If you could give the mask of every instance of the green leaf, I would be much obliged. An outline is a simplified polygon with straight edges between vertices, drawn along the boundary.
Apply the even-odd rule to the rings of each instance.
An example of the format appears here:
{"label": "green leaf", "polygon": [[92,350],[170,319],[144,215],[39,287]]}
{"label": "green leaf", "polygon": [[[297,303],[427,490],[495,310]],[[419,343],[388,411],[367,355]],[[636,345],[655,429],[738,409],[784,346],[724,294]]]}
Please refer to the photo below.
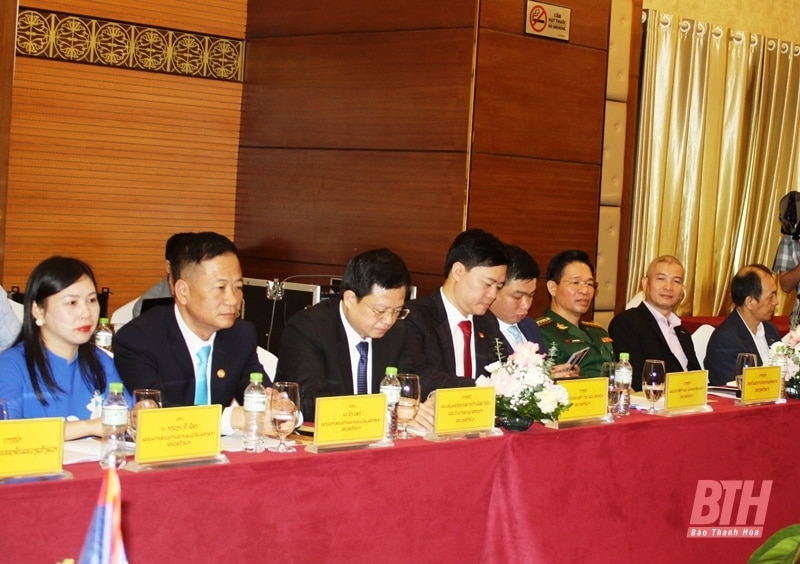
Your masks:
{"label": "green leaf", "polygon": [[800,525],[795,524],[784,528],[776,532],[764,542],[765,543],[753,553],[748,561],[748,564],[796,564],[800,563]]}

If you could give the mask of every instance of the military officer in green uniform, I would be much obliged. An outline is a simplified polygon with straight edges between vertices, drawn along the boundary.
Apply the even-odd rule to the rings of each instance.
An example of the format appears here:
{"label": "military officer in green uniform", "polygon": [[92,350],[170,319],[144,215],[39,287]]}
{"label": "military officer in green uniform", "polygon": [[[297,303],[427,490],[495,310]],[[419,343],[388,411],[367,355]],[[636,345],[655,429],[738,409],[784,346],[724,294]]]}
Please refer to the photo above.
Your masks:
{"label": "military officer in green uniform", "polygon": [[551,304],[537,322],[549,349],[554,342],[556,346],[555,359],[556,364],[564,363],[574,353],[588,346],[588,352],[580,363],[580,376],[598,376],[603,362],[614,361],[613,342],[607,331],[594,321],[582,321],[580,317],[589,310],[592,304],[597,286],[594,276],[594,268],[587,253],[579,250],[568,250],[555,255],[548,265],[546,274],[547,278],[546,286],[551,299]]}

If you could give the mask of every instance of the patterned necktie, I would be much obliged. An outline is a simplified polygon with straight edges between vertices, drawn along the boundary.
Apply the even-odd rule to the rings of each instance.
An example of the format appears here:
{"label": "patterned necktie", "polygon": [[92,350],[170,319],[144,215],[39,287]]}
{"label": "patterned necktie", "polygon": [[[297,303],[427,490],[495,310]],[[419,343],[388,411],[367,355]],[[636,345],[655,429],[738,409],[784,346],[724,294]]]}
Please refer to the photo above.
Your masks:
{"label": "patterned necktie", "polygon": [[464,377],[469,378],[473,378],[472,361],[471,347],[472,325],[470,320],[460,321],[458,325],[463,334],[464,340],[463,356],[464,364]]}
{"label": "patterned necktie", "polygon": [[516,324],[508,325],[508,332],[513,338],[512,346],[516,346],[525,342],[525,340],[519,328]]}
{"label": "patterned necktie", "polygon": [[367,374],[368,358],[369,344],[367,341],[363,341],[357,344],[357,348],[360,356],[359,359],[357,371],[357,394],[367,394]]}
{"label": "patterned necktie", "polygon": [[196,372],[196,379],[194,405],[209,405],[207,379],[207,374],[208,360],[211,349],[211,345],[204,345],[196,354],[198,361]]}

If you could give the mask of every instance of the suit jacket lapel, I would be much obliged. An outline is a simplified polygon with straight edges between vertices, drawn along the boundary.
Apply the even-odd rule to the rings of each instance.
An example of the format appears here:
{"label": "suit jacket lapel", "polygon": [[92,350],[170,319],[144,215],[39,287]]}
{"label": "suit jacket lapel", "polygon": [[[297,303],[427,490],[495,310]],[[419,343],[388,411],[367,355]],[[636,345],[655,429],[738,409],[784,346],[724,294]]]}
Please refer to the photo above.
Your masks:
{"label": "suit jacket lapel", "polygon": [[343,395],[353,395],[355,392],[353,385],[353,376],[351,359],[350,355],[356,353],[350,349],[345,329],[337,308],[335,329],[336,333],[336,348],[337,352],[335,356],[339,359],[339,364],[338,368],[344,391]]}
{"label": "suit jacket lapel", "polygon": [[450,328],[446,311],[440,292],[436,297],[436,329],[437,337],[442,345],[441,349],[444,355],[444,360],[448,371],[454,374],[456,373],[455,356],[455,352],[452,334]]}
{"label": "suit jacket lapel", "polygon": [[166,310],[165,315],[165,324],[169,348],[175,360],[176,365],[179,367],[182,378],[186,383],[183,401],[185,405],[194,405],[195,383],[195,372],[193,359],[192,359],[187,345],[178,325],[175,308],[163,308]]}

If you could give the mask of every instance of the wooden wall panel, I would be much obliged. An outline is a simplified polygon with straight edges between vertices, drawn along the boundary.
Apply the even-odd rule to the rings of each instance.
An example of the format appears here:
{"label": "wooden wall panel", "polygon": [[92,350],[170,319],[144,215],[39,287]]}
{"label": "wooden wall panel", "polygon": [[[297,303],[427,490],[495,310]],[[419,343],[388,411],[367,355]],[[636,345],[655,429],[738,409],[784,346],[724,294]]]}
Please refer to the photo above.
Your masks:
{"label": "wooden wall panel", "polygon": [[[569,44],[590,47],[606,51],[608,45],[610,8],[610,2],[594,0],[571,0],[557,2],[555,4],[571,8],[571,22]],[[480,24],[482,29],[488,29],[520,35],[524,35],[525,30],[526,6],[526,0],[482,0],[480,4]],[[543,41],[553,41],[557,44],[566,45],[558,40],[543,39]],[[549,61],[541,59],[546,64],[553,64]]]}
{"label": "wooden wall panel", "polygon": [[92,0],[20,0],[20,5],[28,8],[48,10],[80,15],[194,32],[199,32],[233,38],[243,39],[246,25],[247,9],[247,0],[193,0],[189,2],[185,0],[118,0],[103,2]]}
{"label": "wooden wall panel", "polygon": [[248,9],[247,38],[291,36],[361,32],[412,30],[425,30],[447,28],[473,28],[476,14],[475,0],[406,0],[402,2],[376,2],[372,0],[327,0],[323,5],[317,0],[296,0],[289,2],[282,0],[249,0]]}
{"label": "wooden wall panel", "polygon": [[484,226],[505,241],[518,245],[527,250],[539,263],[542,273],[531,314],[537,317],[549,302],[545,287],[545,268],[551,257],[564,249],[583,249],[594,259],[596,255],[598,220],[598,188],[600,180],[600,166],[592,165],[490,155],[473,155],[470,194],[469,226]]}
{"label": "wooden wall panel", "polygon": [[481,30],[479,40],[474,127],[474,152],[526,156],[544,159],[594,163],[601,162],[606,72],[606,51],[585,48],[539,38],[514,36],[489,30]]}
{"label": "wooden wall panel", "polygon": [[353,254],[372,248],[386,246],[403,256],[412,271],[438,273],[442,268],[444,254],[454,236],[461,230],[464,190],[464,155],[457,153],[267,149],[242,148],[236,218],[236,240],[242,255],[251,259],[269,260],[262,269],[255,260],[247,262],[253,266],[247,276],[262,278],[272,278],[294,272],[289,268],[274,271],[274,261],[344,266]]}
{"label": "wooden wall panel", "polygon": [[6,257],[3,284],[23,286],[33,265],[56,252],[80,257],[92,263],[100,285],[112,288],[111,310],[141,294],[163,274],[163,248],[166,237],[179,230],[214,230],[233,236],[241,84],[17,57],[11,129]]}
{"label": "wooden wall panel", "polygon": [[243,146],[355,148],[415,150],[465,150],[468,138],[466,121],[469,110],[473,40],[473,30],[433,30],[421,32],[349,34],[250,40],[247,45],[246,76],[243,104],[245,115],[241,133]]}

